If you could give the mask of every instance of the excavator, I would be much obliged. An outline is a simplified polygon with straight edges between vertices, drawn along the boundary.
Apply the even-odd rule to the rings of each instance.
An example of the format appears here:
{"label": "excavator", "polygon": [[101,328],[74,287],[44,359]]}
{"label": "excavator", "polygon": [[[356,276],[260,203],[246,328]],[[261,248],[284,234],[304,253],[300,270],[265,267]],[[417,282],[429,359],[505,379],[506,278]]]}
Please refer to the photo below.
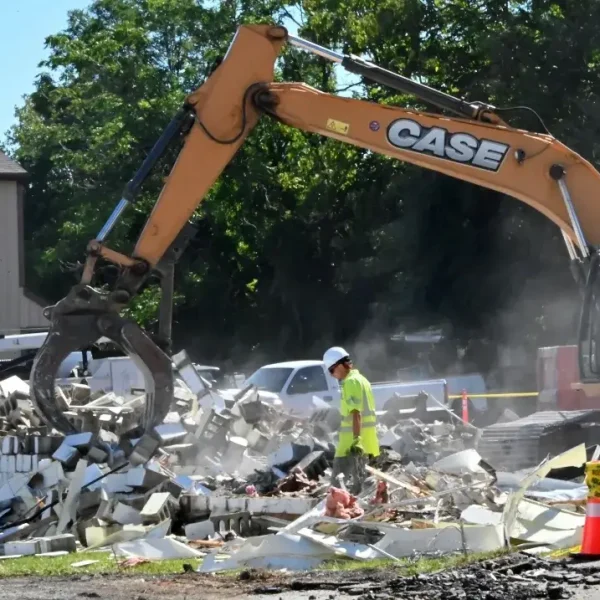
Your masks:
{"label": "excavator", "polygon": [[[573,275],[583,291],[578,344],[581,384],[595,394],[600,390],[600,356],[598,352],[598,271],[600,236],[600,201],[593,195],[600,190],[600,173],[587,161],[548,133],[538,133],[512,127],[504,118],[512,109],[501,109],[485,103],[463,100],[385,69],[356,56],[339,53],[290,34],[283,25],[240,25],[224,57],[198,89],[189,94],[132,179],[125,185],[123,195],[96,238],[89,242],[81,280],[56,304],[43,310],[50,323],[50,332],[36,356],[30,376],[33,403],[44,423],[65,434],[76,432],[75,426],[59,411],[55,398],[54,377],[65,356],[106,336],[131,357],[145,375],[147,400],[137,431],[149,434],[164,418],[170,408],[174,390],[173,364],[167,350],[170,337],[169,306],[172,302],[173,266],[195,230],[190,221],[195,210],[263,115],[300,130],[321,135],[500,192],[532,206],[556,224],[562,232]],[[337,64],[355,75],[413,96],[442,112],[422,112],[324,93],[302,82],[274,82],[275,63],[286,43]],[[181,149],[130,257],[106,246],[107,237],[127,207],[135,201],[145,180],[172,143],[183,140]],[[158,340],[142,329],[136,322],[120,314],[153,273],[163,281]],[[99,259],[117,268],[118,275],[111,285],[93,286]]]}

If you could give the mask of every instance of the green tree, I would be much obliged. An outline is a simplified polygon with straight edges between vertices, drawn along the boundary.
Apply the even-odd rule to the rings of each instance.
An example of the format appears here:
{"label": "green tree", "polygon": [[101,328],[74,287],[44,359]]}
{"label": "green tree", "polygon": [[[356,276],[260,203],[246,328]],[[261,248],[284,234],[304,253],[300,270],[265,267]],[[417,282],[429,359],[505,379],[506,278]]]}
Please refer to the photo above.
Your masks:
{"label": "green tree", "polygon": [[[527,342],[533,352],[538,344],[571,343],[577,303],[557,228],[528,207],[489,191],[281,125],[264,118],[196,213],[197,234],[177,270],[176,342],[203,360],[231,357],[237,363],[315,354],[331,343],[364,343],[373,373],[395,363],[385,342],[372,352],[374,339],[385,338],[398,329],[442,324],[458,347],[467,347],[472,339]],[[26,207],[30,277],[38,292],[55,301],[75,281],[67,267],[82,259],[86,241],[94,236],[115,205],[125,182],[131,177],[186,94],[206,77],[242,23],[271,21],[299,25],[299,34],[320,44],[359,55],[447,92],[500,106],[532,106],[544,123],[530,111],[506,110],[501,113],[510,123],[538,131],[546,127],[593,162],[597,154],[600,35],[594,25],[600,17],[600,5],[592,0],[540,0],[531,2],[447,0],[303,0],[224,0],[205,4],[195,0],[95,0],[86,11],[72,11],[66,30],[48,39],[50,54],[10,136],[12,152],[33,176]],[[278,63],[277,78],[304,82],[331,93],[350,86],[348,93],[372,101],[432,111],[417,98],[362,80],[355,83],[323,60],[288,47]],[[175,156],[172,152],[145,186],[142,196],[110,238],[130,250]],[[133,309],[138,318],[149,324],[156,304],[155,289],[147,290]],[[481,369],[494,361],[481,358]]]}

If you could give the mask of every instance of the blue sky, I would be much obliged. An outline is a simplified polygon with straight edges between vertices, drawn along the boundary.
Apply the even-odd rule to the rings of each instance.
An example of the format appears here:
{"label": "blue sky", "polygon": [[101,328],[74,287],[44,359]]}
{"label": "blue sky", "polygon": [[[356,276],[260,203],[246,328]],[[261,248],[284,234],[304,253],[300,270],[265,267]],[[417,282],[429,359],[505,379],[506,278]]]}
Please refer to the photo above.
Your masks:
{"label": "blue sky", "polygon": [[66,27],[68,10],[84,8],[90,4],[90,0],[20,0],[13,2],[9,0],[0,0],[0,53],[1,61],[0,72],[2,76],[2,89],[0,93],[0,140],[4,138],[4,134],[15,121],[14,112],[16,105],[22,105],[22,96],[32,91],[35,78],[39,71],[37,64],[47,56],[43,41],[47,36],[57,33]]}
{"label": "blue sky", "polygon": [[[1,59],[0,70],[3,85],[0,94],[0,142],[4,140],[6,132],[15,122],[15,107],[23,104],[23,96],[33,91],[35,78],[40,71],[37,64],[48,56],[45,47],[45,37],[62,31],[66,27],[69,10],[87,8],[93,0],[20,0],[13,2],[9,0],[0,0],[0,55]],[[346,84],[352,79],[340,69],[340,85]],[[296,28],[292,26],[289,31],[294,34]]]}

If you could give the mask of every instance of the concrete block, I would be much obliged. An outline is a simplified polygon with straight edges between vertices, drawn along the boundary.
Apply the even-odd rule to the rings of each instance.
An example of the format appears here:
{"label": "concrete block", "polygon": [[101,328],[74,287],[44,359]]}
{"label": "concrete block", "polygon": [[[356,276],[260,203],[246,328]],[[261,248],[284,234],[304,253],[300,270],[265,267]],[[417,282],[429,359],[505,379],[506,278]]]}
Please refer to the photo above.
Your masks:
{"label": "concrete block", "polygon": [[227,502],[227,508],[228,512],[243,511],[247,509],[247,504],[248,498],[242,497],[240,498],[229,498]]}
{"label": "concrete block", "polygon": [[40,553],[40,545],[39,540],[35,539],[25,540],[20,541],[6,542],[4,546],[4,553],[8,556],[28,556],[38,554]]}
{"label": "concrete block", "polygon": [[242,418],[249,424],[254,425],[260,422],[265,416],[266,411],[263,402],[259,399],[255,390],[252,390],[250,394],[238,403]]}
{"label": "concrete block", "polygon": [[122,530],[122,526],[118,524],[113,525],[99,525],[86,527],[85,532],[85,538],[87,547],[93,546],[98,547],[104,545],[105,541],[111,536]]}
{"label": "concrete block", "polygon": [[105,472],[96,464],[92,464],[87,466],[84,479],[83,486],[89,486],[85,488],[90,491],[103,488],[102,487],[103,480],[99,480],[92,484],[92,482],[103,476]]}
{"label": "concrete block", "polygon": [[171,455],[171,461],[175,459],[185,464],[186,463],[192,462],[198,453],[197,447],[195,443],[180,443],[178,444],[166,445],[161,448],[166,452]]}
{"label": "concrete block", "polygon": [[62,552],[73,553],[77,551],[75,535],[70,534],[63,534],[54,536],[39,538],[40,552],[43,553],[49,553]]}
{"label": "concrete block", "polygon": [[105,477],[102,481],[102,487],[110,494],[131,492],[132,488],[128,486],[127,477],[127,473],[114,473]]}
{"label": "concrete block", "polygon": [[74,468],[78,461],[80,457],[79,451],[75,448],[65,443],[64,443],[53,453],[52,458],[62,463],[65,467],[70,468]]}
{"label": "concrete block", "polygon": [[98,506],[97,510],[95,514],[94,518],[103,521],[109,521],[112,514],[113,504],[111,500],[103,498]]}
{"label": "concrete block", "polygon": [[108,453],[101,449],[96,446],[89,447],[86,457],[92,462],[97,463],[106,463],[108,459]]}
{"label": "concrete block", "polygon": [[38,467],[38,471],[43,477],[44,483],[44,487],[51,488],[59,484],[63,480],[65,479],[65,474],[61,463],[50,459],[43,459],[39,461]]}
{"label": "concrete block", "polygon": [[87,385],[79,383],[72,383],[71,386],[71,393],[72,403],[75,405],[83,404],[90,399],[91,391],[90,387]]}
{"label": "concrete block", "polygon": [[243,537],[247,537],[252,535],[252,531],[251,516],[249,512],[245,511],[238,511],[236,512],[221,514],[211,514],[209,518],[212,521],[216,531],[223,532],[231,530]]}
{"label": "concrete block", "polygon": [[60,411],[64,412],[68,411],[70,407],[69,402],[65,393],[61,387],[55,386],[55,400],[57,407]]}
{"label": "concrete block", "polygon": [[214,522],[208,519],[200,522],[190,523],[185,525],[185,535],[188,540],[202,540],[206,539],[210,536],[215,534]]}
{"label": "concrete block", "polygon": [[166,492],[170,494],[174,499],[178,500],[181,495],[184,491],[183,487],[173,480],[167,479],[158,486],[157,486],[156,492]]}
{"label": "concrete block", "polygon": [[118,501],[140,512],[141,512],[147,501],[147,494],[141,493],[130,493],[125,495],[124,494],[120,494],[115,497],[119,500]]}
{"label": "concrete block", "polygon": [[178,506],[178,504],[172,496],[167,492],[153,493],[140,513],[144,524],[159,523],[172,517]]}
{"label": "concrete block", "polygon": [[71,447],[76,448],[83,454],[87,452],[93,443],[94,439],[93,433],[89,432],[79,432],[81,433],[73,434],[64,437],[64,443]]}
{"label": "concrete block", "polygon": [[[190,477],[179,474],[174,479],[174,483],[182,489],[182,493],[194,491],[195,487],[195,481]],[[180,494],[177,498],[178,498],[182,495]]]}
{"label": "concrete block", "polygon": [[178,353],[172,356],[172,360],[178,371],[181,377],[192,392],[198,395],[206,391],[207,387],[184,349]]}
{"label": "concrete block", "polygon": [[209,497],[209,508],[211,512],[220,513],[225,513],[229,512],[228,505],[228,498],[221,496],[217,496],[213,497]]}
{"label": "concrete block", "polygon": [[9,486],[15,497],[19,496],[22,489],[24,488],[28,488],[29,478],[30,480],[29,474],[15,474],[7,480],[7,485]]}
{"label": "concrete block", "polygon": [[301,460],[295,467],[303,471],[310,480],[318,480],[320,476],[324,474],[329,465],[325,456],[325,452],[322,450],[318,450],[310,453]]}
{"label": "concrete block", "polygon": [[159,437],[163,445],[176,443],[181,441],[187,436],[188,432],[184,425],[179,422],[175,423],[166,423],[156,426],[154,430]]}
{"label": "concrete block", "polygon": [[244,438],[232,436],[222,456],[221,462],[225,471],[228,471],[234,469],[242,463],[244,453],[248,447],[248,441]]}
{"label": "concrete block", "polygon": [[388,430],[379,438],[380,446],[384,446],[391,447],[399,438],[399,436],[395,434],[393,430]]}
{"label": "concrete block", "polygon": [[243,478],[249,477],[251,475],[256,471],[264,470],[267,466],[262,462],[252,456],[246,451],[244,454],[240,463],[235,470],[238,475]]}
{"label": "concrete block", "polygon": [[191,520],[201,518],[206,516],[210,513],[211,509],[209,505],[209,496],[190,494],[183,494],[179,500],[181,512],[185,516],[185,520]]}
{"label": "concrete block", "polygon": [[38,504],[39,499],[34,496],[31,491],[29,487],[26,485],[21,487],[17,495],[21,502],[25,507],[25,513],[30,515],[33,510]]}
{"label": "concrete block", "polygon": [[12,436],[5,436],[2,440],[2,447],[1,447],[3,455],[7,455],[14,454],[16,437]]}
{"label": "concrete block", "polygon": [[253,429],[245,436],[248,441],[249,446],[257,451],[262,451],[267,445],[269,440],[268,440],[267,436],[257,429]]}
{"label": "concrete block", "polygon": [[21,455],[22,457],[22,472],[27,473],[28,473],[33,470],[32,467],[32,455]]}
{"label": "concrete block", "polygon": [[34,452],[34,436],[29,435],[19,437],[19,454],[29,455]]}
{"label": "concrete block", "polygon": [[64,437],[60,435],[51,435],[46,438],[47,442],[43,446],[48,446],[48,450],[44,450],[44,454],[48,454],[50,455],[56,451],[64,442]]}
{"label": "concrete block", "polygon": [[253,514],[271,514],[276,515],[281,514],[298,515],[302,515],[311,510],[316,503],[314,499],[310,498],[247,498],[247,510]]}
{"label": "concrete block", "polygon": [[14,375],[0,381],[0,391],[4,397],[9,398],[13,394],[19,395],[27,397],[30,393],[30,388],[28,384],[19,377]]}
{"label": "concrete block", "polygon": [[115,433],[111,431],[105,429],[101,429],[98,433],[98,440],[110,446],[118,445],[119,441],[119,436]]}
{"label": "concrete block", "polygon": [[[242,418],[237,418],[232,424],[231,431],[237,436],[246,439],[247,437],[253,429],[253,425],[248,423]],[[237,404],[232,411],[236,408]]]}
{"label": "concrete block", "polygon": [[85,490],[80,495],[77,508],[78,514],[82,514],[89,510],[93,509],[95,507],[99,506],[102,500],[102,489],[94,489],[93,491]]}
{"label": "concrete block", "polygon": [[143,464],[150,460],[159,448],[160,444],[158,440],[147,434],[146,434],[139,439],[133,448],[129,457],[129,462],[133,465]]}
{"label": "concrete block", "polygon": [[[163,420],[163,424],[176,424],[181,423],[181,416],[178,412],[174,411],[169,411]],[[162,424],[158,426],[158,427],[162,426]]]}
{"label": "concrete block", "polygon": [[150,465],[139,465],[127,471],[127,485],[136,488],[151,489],[161,484],[169,478],[162,473],[150,468]]}
{"label": "concrete block", "polygon": [[33,452],[36,454],[50,454],[51,446],[50,439],[44,436],[35,436],[33,442],[34,447]]}
{"label": "concrete block", "polygon": [[279,448],[268,456],[268,463],[271,467],[275,466],[283,468],[283,466],[291,463],[295,464],[300,461],[312,451],[311,447],[290,442],[285,442],[279,446]]}
{"label": "concrete block", "polygon": [[141,525],[143,521],[141,512],[121,502],[117,502],[111,517],[113,521],[123,525],[129,524],[136,525]]}

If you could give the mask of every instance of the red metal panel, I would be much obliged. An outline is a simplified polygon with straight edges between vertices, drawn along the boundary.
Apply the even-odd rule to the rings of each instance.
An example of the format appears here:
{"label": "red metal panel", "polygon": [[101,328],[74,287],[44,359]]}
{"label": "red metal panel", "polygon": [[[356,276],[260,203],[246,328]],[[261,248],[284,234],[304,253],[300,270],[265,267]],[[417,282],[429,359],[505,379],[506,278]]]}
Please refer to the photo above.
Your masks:
{"label": "red metal panel", "polygon": [[581,390],[573,390],[571,385],[578,382],[580,378],[578,360],[578,348],[574,345],[538,348],[537,374],[539,398],[538,409],[543,410],[583,410],[591,408],[600,408],[600,396],[589,397]]}

